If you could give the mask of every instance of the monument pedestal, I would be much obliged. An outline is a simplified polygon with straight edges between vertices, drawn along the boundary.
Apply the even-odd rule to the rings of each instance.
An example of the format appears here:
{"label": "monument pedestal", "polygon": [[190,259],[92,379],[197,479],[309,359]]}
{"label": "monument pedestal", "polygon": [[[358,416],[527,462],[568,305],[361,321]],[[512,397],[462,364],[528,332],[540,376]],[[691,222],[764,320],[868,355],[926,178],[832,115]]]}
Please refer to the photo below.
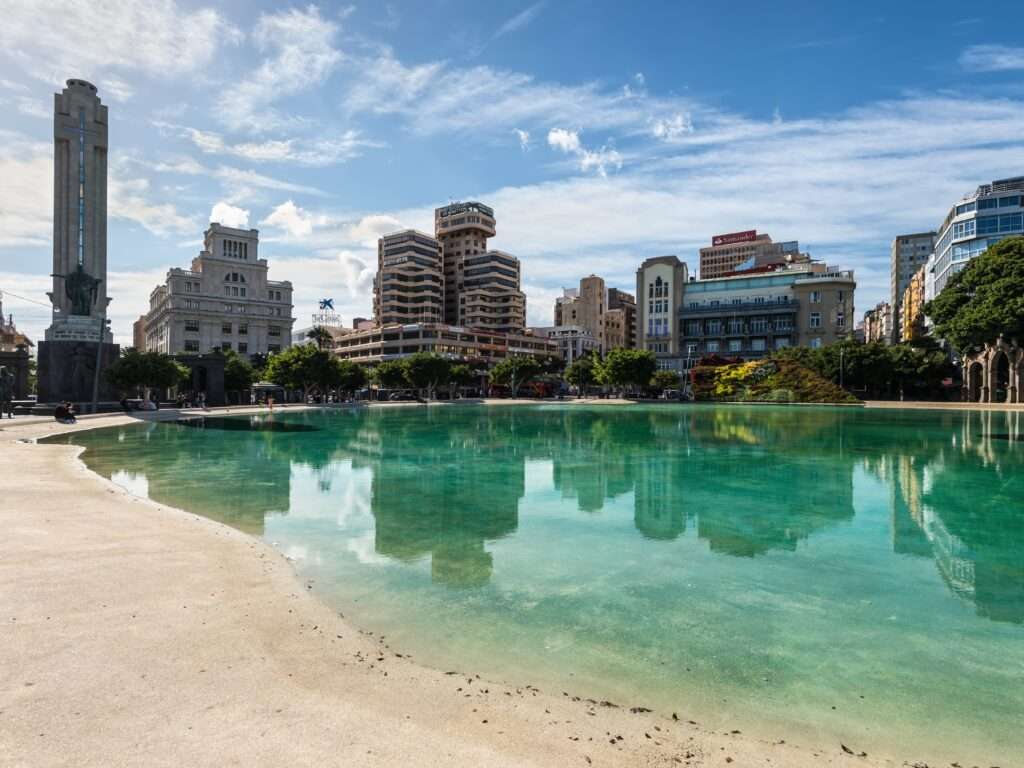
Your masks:
{"label": "monument pedestal", "polygon": [[[97,341],[43,341],[38,343],[38,403],[58,403],[66,400],[75,403],[92,403],[97,349]],[[117,401],[117,392],[104,380],[103,371],[119,358],[119,345],[103,342],[100,351],[99,401]]]}

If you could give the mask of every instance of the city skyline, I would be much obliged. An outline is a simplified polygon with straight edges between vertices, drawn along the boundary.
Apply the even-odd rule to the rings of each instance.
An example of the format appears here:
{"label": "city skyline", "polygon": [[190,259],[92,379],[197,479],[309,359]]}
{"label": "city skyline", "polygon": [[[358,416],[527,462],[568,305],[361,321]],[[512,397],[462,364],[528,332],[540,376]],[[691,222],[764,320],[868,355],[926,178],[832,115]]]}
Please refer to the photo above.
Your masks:
{"label": "city skyline", "polygon": [[[130,344],[132,321],[147,308],[149,290],[194,252],[209,221],[259,228],[274,279],[294,282],[299,324],[328,295],[344,319],[370,315],[378,236],[408,227],[432,232],[433,209],[451,200],[477,199],[495,209],[502,223],[493,245],[520,258],[529,325],[547,325],[555,297],[589,273],[604,275],[609,286],[632,291],[636,267],[647,258],[674,253],[696,272],[699,249],[719,233],[752,229],[795,240],[816,259],[858,271],[857,317],[889,294],[889,243],[899,233],[936,229],[953,201],[992,179],[1018,175],[1024,168],[1023,51],[1009,34],[1024,12],[1006,3],[987,6],[988,16],[963,15],[952,3],[934,3],[927,14],[875,4],[854,14],[827,8],[811,16],[793,5],[767,10],[752,6],[721,20],[710,10],[653,6],[638,15],[621,8],[529,2],[461,13],[463,4],[359,6],[247,6],[136,0],[111,11],[69,2],[48,18],[54,40],[38,37],[38,7],[14,1],[0,31],[4,146],[0,153],[0,284],[20,328],[36,341],[50,321],[49,309],[16,298],[47,302],[52,230],[52,96],[68,77],[92,81],[111,110],[109,284],[115,341]],[[643,49],[628,41],[642,30]]]}

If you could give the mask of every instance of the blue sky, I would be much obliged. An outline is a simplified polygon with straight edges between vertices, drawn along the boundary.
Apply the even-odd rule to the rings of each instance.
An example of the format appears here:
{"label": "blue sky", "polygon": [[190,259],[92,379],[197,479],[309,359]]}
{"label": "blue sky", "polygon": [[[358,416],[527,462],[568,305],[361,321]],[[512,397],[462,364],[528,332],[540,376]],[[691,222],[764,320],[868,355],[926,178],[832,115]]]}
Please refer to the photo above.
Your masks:
{"label": "blue sky", "polygon": [[[672,252],[696,267],[697,249],[717,233],[755,228],[781,240],[797,239],[815,257],[858,271],[857,315],[888,293],[888,245],[895,234],[936,228],[954,200],[991,179],[1024,174],[1024,9],[1017,3],[730,3],[727,11],[712,3],[458,2],[307,4],[133,0],[52,3],[47,31],[36,0],[7,0],[0,32],[0,289],[44,302],[49,285],[52,190],[52,94],[68,76],[92,80],[110,109],[109,257],[111,313],[119,342],[130,340],[130,322],[147,308],[149,292],[171,266],[188,266],[210,218],[259,228],[273,278],[295,282],[298,326],[306,325],[319,297],[331,295],[344,318],[369,315],[377,236],[400,227],[432,228],[432,208],[451,199],[477,198],[495,207],[499,233],[493,245],[521,257],[530,324],[550,324],[553,297],[592,271],[629,290],[640,260]],[[34,338],[49,324],[48,309],[7,296],[4,306]]]}

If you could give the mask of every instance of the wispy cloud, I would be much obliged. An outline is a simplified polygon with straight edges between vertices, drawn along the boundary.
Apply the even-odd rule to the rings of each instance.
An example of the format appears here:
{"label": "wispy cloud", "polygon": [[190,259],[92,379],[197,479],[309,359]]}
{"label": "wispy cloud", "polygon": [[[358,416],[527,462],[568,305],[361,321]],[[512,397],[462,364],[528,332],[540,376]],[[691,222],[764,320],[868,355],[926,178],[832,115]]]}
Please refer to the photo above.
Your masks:
{"label": "wispy cloud", "polygon": [[260,133],[298,122],[295,117],[283,115],[271,106],[275,101],[321,84],[344,57],[334,44],[338,29],[337,23],[323,17],[316,6],[311,5],[305,9],[296,8],[269,14],[261,14],[251,36],[257,48],[265,57],[253,75],[226,89],[215,113],[222,123],[233,130]]}
{"label": "wispy cloud", "polygon": [[578,132],[561,128],[555,128],[549,131],[547,139],[549,146],[566,154],[572,155],[577,158],[580,170],[585,172],[593,169],[602,177],[606,176],[609,169],[622,169],[622,157],[614,148],[605,145],[595,150],[590,150],[583,146],[580,140]]}
{"label": "wispy cloud", "polygon": [[504,35],[522,30],[530,24],[539,15],[545,4],[543,1],[533,4],[511,17],[501,24],[495,33],[494,38],[496,39]]}
{"label": "wispy cloud", "polygon": [[960,66],[968,71],[977,72],[990,72],[1024,70],[1024,47],[1015,47],[993,44],[972,45],[964,50],[959,59]]}
{"label": "wispy cloud", "polygon": [[213,58],[240,41],[243,35],[217,11],[207,8],[192,11],[179,7],[175,0],[68,0],[45,16],[45,35],[40,32],[40,4],[34,0],[9,0],[4,3],[3,22],[0,26],[0,55],[13,61],[30,76],[54,84],[61,84],[69,72],[93,80],[103,92],[125,98],[133,91],[121,75],[139,72],[158,78],[176,77],[204,71]]}
{"label": "wispy cloud", "polygon": [[163,132],[183,137],[205,154],[235,157],[254,162],[278,162],[313,167],[319,167],[342,163],[361,155],[365,149],[383,147],[383,143],[362,137],[358,131],[350,129],[331,135],[310,138],[300,137],[254,141],[230,142],[220,133],[154,120],[154,125]]}

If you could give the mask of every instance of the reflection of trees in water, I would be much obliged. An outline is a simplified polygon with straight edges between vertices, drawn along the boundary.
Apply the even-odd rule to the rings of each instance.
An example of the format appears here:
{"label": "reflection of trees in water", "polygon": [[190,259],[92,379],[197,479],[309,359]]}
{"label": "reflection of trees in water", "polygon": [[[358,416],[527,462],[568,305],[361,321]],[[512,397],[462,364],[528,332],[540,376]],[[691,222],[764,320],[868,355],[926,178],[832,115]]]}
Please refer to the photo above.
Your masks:
{"label": "reflection of trees in water", "polygon": [[865,463],[890,489],[893,547],[897,553],[934,558],[939,574],[952,593],[974,604],[979,615],[999,621],[1024,623],[1024,514],[1021,441],[1022,413],[965,412],[956,423],[947,413],[948,429],[920,434],[910,445],[899,445]]}
{"label": "reflection of trees in water", "polygon": [[[276,450],[281,437],[292,439],[301,436],[243,431],[208,433],[197,441],[195,429],[172,423],[150,423],[141,427],[119,428],[117,442],[111,443],[103,432],[86,432],[72,436],[74,443],[101,449],[86,457],[91,466],[107,476],[120,471],[145,477],[149,498],[167,505],[185,509],[231,525],[252,534],[262,534],[266,514],[285,513],[289,508],[290,485],[290,464]],[[147,456],[156,456],[159,460],[147,461]]]}

